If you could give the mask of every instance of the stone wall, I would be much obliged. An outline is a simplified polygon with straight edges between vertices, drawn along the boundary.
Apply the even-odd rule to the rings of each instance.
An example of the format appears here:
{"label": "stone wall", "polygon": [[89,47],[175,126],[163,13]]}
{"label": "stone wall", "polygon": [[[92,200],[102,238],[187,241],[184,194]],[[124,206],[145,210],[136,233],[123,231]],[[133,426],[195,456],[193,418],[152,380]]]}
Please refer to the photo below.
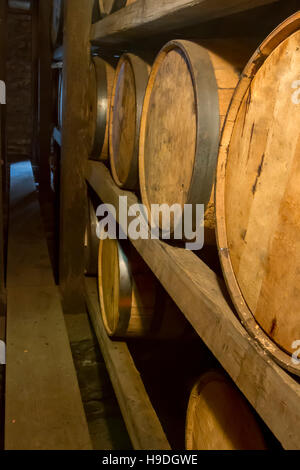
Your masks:
{"label": "stone wall", "polygon": [[32,153],[32,52],[32,32],[31,15],[10,12],[8,15],[8,32],[7,75],[6,79],[7,85],[7,132],[8,154],[8,160],[18,159],[24,157],[30,157]]}

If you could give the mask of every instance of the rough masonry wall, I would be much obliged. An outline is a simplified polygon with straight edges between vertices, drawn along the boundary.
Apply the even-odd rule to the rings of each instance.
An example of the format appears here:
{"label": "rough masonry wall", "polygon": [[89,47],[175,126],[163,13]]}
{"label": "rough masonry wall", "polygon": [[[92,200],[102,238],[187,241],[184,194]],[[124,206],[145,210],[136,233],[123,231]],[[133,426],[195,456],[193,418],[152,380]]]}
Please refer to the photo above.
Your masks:
{"label": "rough masonry wall", "polygon": [[31,16],[26,14],[8,13],[8,43],[7,66],[7,129],[8,159],[9,161],[25,157],[30,157],[32,153],[32,33]]}

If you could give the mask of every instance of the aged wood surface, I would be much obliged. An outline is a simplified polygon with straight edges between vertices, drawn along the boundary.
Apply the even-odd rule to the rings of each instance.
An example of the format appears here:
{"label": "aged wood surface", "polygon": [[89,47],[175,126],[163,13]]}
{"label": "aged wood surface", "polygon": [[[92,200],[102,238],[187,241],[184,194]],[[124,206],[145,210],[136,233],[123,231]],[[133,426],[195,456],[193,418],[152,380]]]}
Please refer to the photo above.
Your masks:
{"label": "aged wood surface", "polygon": [[155,35],[159,32],[166,32],[184,26],[188,26],[233,14],[239,12],[267,4],[274,3],[274,0],[217,0],[213,2],[209,0],[159,0],[138,0],[131,5],[107,17],[93,25],[91,33],[91,40],[100,44],[108,44],[132,41],[142,37],[144,38],[150,35]]}
{"label": "aged wood surface", "polygon": [[63,300],[63,305],[66,313],[81,313],[85,307],[83,297],[84,253],[84,241],[86,214],[86,187],[84,179],[85,166],[88,159],[88,108],[86,104],[88,100],[90,53],[89,35],[90,31],[92,10],[92,0],[73,0],[66,3],[65,14],[64,40],[63,99],[63,117],[62,140],[61,168],[60,181],[61,185],[60,198],[60,260],[59,279]]}
{"label": "aged wood surface", "polygon": [[[132,240],[133,244],[197,332],[256,410],[285,448],[290,449],[300,448],[300,431],[299,427],[300,417],[299,407],[300,391],[300,385],[274,362],[266,351],[261,348],[255,340],[250,337],[235,315],[224,296],[225,287],[223,282],[193,253],[180,248],[176,248],[157,240]],[[109,172],[102,163],[90,162],[87,169],[86,178],[102,200],[115,206],[118,214],[119,196],[128,196],[128,206],[139,202],[132,193],[120,190],[113,182]],[[285,366],[300,375],[299,366],[294,365],[290,362]]]}
{"label": "aged wood surface", "polygon": [[[171,41],[164,46],[158,55],[152,68],[145,96],[141,124],[139,162],[140,188],[143,202],[151,213],[151,204],[179,204],[183,211],[184,204],[192,204],[195,218],[195,204],[205,204],[205,243],[215,242],[214,231],[214,183],[219,144],[219,138],[230,101],[242,71],[253,51],[254,47],[250,42],[242,39],[236,40],[224,39],[196,42],[181,40]],[[162,230],[162,218],[156,225]],[[173,223],[171,228],[173,232],[176,228]]]}
{"label": "aged wood surface", "polygon": [[255,54],[245,70],[231,106],[222,141],[217,176],[217,228],[219,251],[226,281],[238,312],[251,334],[256,336],[266,348],[276,356],[286,351],[287,360],[291,361],[290,355],[297,349],[293,343],[300,339],[299,282],[299,242],[298,238],[300,197],[298,188],[300,147],[300,83],[299,79],[300,37],[300,13],[298,13],[277,28],[266,40]]}
{"label": "aged wood surface", "polygon": [[255,418],[254,414],[244,398],[226,376],[219,371],[215,370],[206,373],[198,379],[191,392],[187,413],[186,424],[186,448],[189,450],[262,450],[266,449],[266,445],[258,423]]}
{"label": "aged wood surface", "polygon": [[106,364],[124,419],[127,429],[135,450],[170,450],[170,446],[156,414],[152,406],[139,374],[135,366],[125,342],[113,341],[108,338],[105,328],[101,320],[96,279],[90,279],[86,278],[86,301],[89,312]]}
{"label": "aged wood surface", "polygon": [[147,84],[150,72],[150,65],[142,58],[130,53],[125,53],[120,59],[116,70],[111,102],[109,134],[110,156],[110,161],[112,173],[115,181],[120,187],[127,189],[138,189],[138,163],[139,143],[140,125],[143,103]]}

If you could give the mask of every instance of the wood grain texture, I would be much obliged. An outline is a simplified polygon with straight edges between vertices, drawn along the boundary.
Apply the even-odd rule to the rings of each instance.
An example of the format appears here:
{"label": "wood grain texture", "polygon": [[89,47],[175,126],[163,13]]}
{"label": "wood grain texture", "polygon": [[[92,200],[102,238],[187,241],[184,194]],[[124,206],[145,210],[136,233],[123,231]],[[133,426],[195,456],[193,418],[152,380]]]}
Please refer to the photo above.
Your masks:
{"label": "wood grain texture", "polygon": [[170,446],[156,414],[152,406],[140,376],[135,366],[125,342],[111,341],[108,337],[105,328],[101,320],[101,313],[100,313],[96,280],[92,279],[86,279],[86,301],[88,309],[101,349],[120,407],[127,429],[135,450],[170,450]]}
{"label": "wood grain texture", "polygon": [[91,33],[91,38],[92,42],[100,44],[113,44],[131,41],[155,35],[159,32],[165,32],[174,30],[179,27],[188,26],[197,24],[243,11],[270,3],[274,3],[274,0],[217,0],[213,2],[209,0],[160,0],[159,3],[155,0],[137,0],[137,1],[116,13],[107,17],[93,25]]}
{"label": "wood grain texture", "polygon": [[[99,249],[99,263],[98,274],[99,296],[102,316],[104,324],[109,335],[122,338],[127,337],[143,337],[149,335],[153,326],[156,312],[156,280],[152,273],[144,262],[135,251],[129,243],[125,243],[115,240],[105,239],[107,240],[100,240]],[[159,312],[163,315],[163,309]]]}
{"label": "wood grain texture", "polygon": [[92,8],[92,0],[73,0],[66,3],[64,32],[63,107],[62,147],[61,160],[60,185],[60,245],[59,249],[60,255],[59,280],[65,313],[81,313],[85,307],[83,294],[84,256],[84,240],[87,205],[86,204],[86,187],[84,179],[85,168],[88,158],[88,123],[87,114],[88,82],[90,62],[90,49],[89,36],[91,24]]}
{"label": "wood grain texture", "polygon": [[199,378],[192,390],[189,401],[186,422],[186,446],[187,450],[263,450],[267,448],[262,433],[251,409],[242,395],[224,374],[218,371],[209,371]]}
{"label": "wood grain texture", "polygon": [[6,395],[5,446],[7,450],[27,450],[90,449],[91,445],[87,426],[61,307],[59,292],[54,282],[46,239],[44,235],[30,162],[15,164],[12,168],[12,187],[11,194],[7,284],[8,288]]}
{"label": "wood grain texture", "polygon": [[[131,240],[135,247],[196,331],[230,376],[285,448],[299,448],[300,437],[299,432],[299,411],[300,385],[276,364],[270,357],[269,353],[250,337],[235,315],[224,296],[225,287],[223,283],[194,253],[178,248],[172,247],[158,240]],[[132,193],[120,190],[113,182],[108,171],[102,163],[90,162],[87,169],[86,178],[102,200],[115,206],[118,212],[119,196],[128,196],[128,206],[137,203],[137,199]],[[300,375],[300,367],[283,361],[286,368]]]}
{"label": "wood grain texture", "polygon": [[275,354],[280,354],[275,344],[291,355],[295,350],[292,343],[300,338],[299,296],[297,285],[299,281],[299,243],[298,238],[300,197],[298,189],[300,145],[299,129],[300,125],[297,96],[300,86],[294,85],[300,72],[299,64],[300,50],[300,14],[297,13],[276,29],[265,41],[254,55],[244,72],[230,110],[222,142],[217,179],[217,227],[220,254],[226,281],[239,314],[251,333],[256,335],[264,346]]}
{"label": "wood grain texture", "polygon": [[[203,204],[205,208],[205,243],[214,242],[214,193],[213,189],[217,159],[220,133],[229,104],[243,68],[252,52],[252,46],[247,41],[240,39],[238,43],[233,40],[212,40],[198,43],[184,40],[173,40],[163,47],[153,65],[145,96],[141,123],[139,161],[139,171],[142,200],[152,216],[151,205],[164,204],[171,206],[176,203],[183,209],[185,204],[192,204],[196,219],[195,204]],[[163,218],[158,221],[158,228],[162,229]],[[173,222],[171,232],[175,231]],[[193,225],[197,225],[195,219]]]}
{"label": "wood grain texture", "polygon": [[114,179],[118,186],[128,189],[138,189],[138,162],[140,123],[145,92],[150,71],[150,67],[148,63],[141,58],[133,54],[125,53],[121,58],[117,66],[113,88],[111,103],[109,134],[111,171]]}

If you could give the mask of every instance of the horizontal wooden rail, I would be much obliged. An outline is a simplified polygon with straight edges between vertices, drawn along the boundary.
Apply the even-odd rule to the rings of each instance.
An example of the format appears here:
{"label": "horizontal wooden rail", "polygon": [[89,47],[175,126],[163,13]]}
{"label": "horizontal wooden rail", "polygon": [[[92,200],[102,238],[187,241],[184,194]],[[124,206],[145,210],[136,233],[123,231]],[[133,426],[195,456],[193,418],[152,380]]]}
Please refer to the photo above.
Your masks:
{"label": "horizontal wooden rail", "polygon": [[[287,373],[278,366],[258,344],[248,334],[239,321],[230,307],[224,295],[225,285],[194,253],[183,249],[171,246],[158,240],[132,240],[133,244],[173,299],[199,335],[278,439],[286,449],[300,449],[300,411],[299,407],[300,393],[300,385]],[[87,169],[86,179],[102,201],[115,207],[118,215],[119,196],[128,196],[128,206],[139,202],[134,194],[120,189],[115,185],[108,170],[102,163],[89,161]]]}
{"label": "horizontal wooden rail", "polygon": [[105,44],[113,44],[130,41],[134,39],[171,31],[177,28],[182,28],[202,23],[211,20],[223,17],[268,4],[273,3],[277,0],[182,0],[137,0],[136,2],[124,8],[96,23],[92,26],[91,39],[92,43]]}

